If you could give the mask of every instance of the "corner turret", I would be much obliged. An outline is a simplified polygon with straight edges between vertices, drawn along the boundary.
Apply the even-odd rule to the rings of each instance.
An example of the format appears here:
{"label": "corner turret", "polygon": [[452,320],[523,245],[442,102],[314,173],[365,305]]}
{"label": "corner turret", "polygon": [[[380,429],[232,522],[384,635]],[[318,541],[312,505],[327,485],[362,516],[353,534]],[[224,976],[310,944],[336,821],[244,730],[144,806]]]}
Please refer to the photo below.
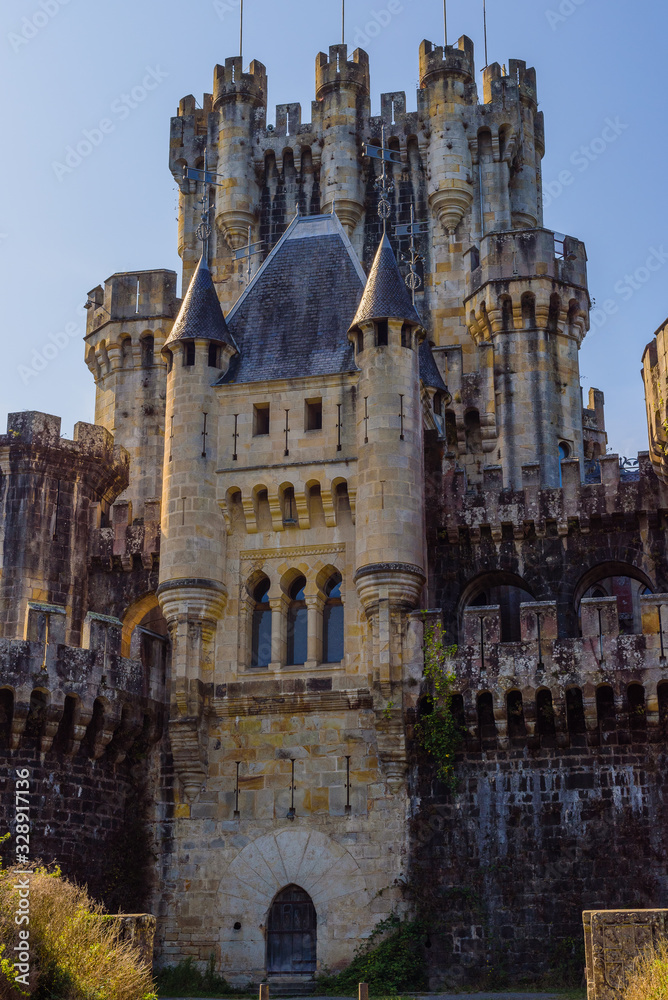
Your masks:
{"label": "corner turret", "polygon": [[171,330],[180,302],[176,295],[176,273],[164,270],[115,274],[89,293],[87,305],[86,362],[95,379],[96,387],[95,423],[106,428],[131,456],[130,484],[122,499],[131,504],[132,518],[143,518],[146,502],[157,502],[161,496],[165,417],[166,369],[161,350]]}
{"label": "corner turret", "polygon": [[167,391],[167,435],[165,444],[160,579],[157,595],[170,632],[173,649],[170,732],[175,765],[188,799],[192,801],[199,793],[205,771],[200,752],[198,732],[205,688],[213,679],[215,639],[218,622],[226,606],[225,565],[227,535],[216,491],[216,472],[218,452],[218,404],[214,385],[237,350],[228,331],[206,262],[202,257],[163,353],[168,362]]}

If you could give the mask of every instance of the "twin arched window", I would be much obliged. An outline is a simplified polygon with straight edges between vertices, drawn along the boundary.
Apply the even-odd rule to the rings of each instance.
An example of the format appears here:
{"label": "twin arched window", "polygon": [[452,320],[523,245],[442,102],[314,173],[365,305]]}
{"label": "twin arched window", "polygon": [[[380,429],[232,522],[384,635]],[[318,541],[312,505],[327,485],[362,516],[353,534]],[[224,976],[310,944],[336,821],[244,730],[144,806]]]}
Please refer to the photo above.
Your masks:
{"label": "twin arched window", "polygon": [[[319,660],[323,663],[338,663],[344,658],[344,610],[341,594],[342,578],[340,573],[334,572],[319,593],[325,602],[318,605],[322,610],[310,627],[315,627],[316,635],[309,637],[309,613],[305,593],[307,582],[303,575],[296,576],[287,590],[288,604],[285,623],[284,663],[288,666],[300,666],[305,664],[309,657],[309,638],[313,639]],[[270,580],[264,575],[251,591],[253,604],[250,667],[267,667],[272,661],[272,628],[282,628],[281,607],[273,611],[269,601]]]}

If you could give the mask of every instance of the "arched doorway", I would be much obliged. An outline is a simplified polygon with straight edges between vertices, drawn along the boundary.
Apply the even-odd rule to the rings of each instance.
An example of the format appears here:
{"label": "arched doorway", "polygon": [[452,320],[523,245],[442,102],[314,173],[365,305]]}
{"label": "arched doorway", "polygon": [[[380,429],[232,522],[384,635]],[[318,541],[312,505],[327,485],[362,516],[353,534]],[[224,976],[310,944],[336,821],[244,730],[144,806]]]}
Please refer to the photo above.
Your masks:
{"label": "arched doorway", "polygon": [[267,974],[312,975],[316,969],[316,911],[310,896],[298,886],[293,884],[285,888],[275,897],[269,912],[267,939]]}

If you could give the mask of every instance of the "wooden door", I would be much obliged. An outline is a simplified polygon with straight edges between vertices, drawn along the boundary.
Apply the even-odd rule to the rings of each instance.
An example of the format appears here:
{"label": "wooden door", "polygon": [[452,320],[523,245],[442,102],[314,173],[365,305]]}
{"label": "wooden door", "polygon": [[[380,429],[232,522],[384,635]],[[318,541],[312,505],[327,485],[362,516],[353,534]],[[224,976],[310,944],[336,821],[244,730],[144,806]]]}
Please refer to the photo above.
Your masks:
{"label": "wooden door", "polygon": [[275,974],[312,974],[316,969],[316,912],[310,897],[305,891],[295,885],[290,885],[279,893],[271,906],[268,924],[267,972]]}

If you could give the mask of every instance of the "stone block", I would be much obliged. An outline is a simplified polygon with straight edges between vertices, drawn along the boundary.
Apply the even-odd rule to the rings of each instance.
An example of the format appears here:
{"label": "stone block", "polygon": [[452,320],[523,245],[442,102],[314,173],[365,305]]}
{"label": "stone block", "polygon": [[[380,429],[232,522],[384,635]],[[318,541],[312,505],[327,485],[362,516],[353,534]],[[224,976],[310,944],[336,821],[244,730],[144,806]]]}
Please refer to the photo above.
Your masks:
{"label": "stone block", "polygon": [[483,634],[485,645],[498,644],[501,638],[501,627],[500,606],[481,607],[467,608],[464,613],[464,641],[466,645],[479,645],[481,640],[481,617],[483,621]]}
{"label": "stone block", "polygon": [[557,627],[557,604],[550,602],[538,602],[521,604],[520,611],[521,641],[526,642],[538,642],[538,616],[540,616],[540,630],[541,640],[548,642],[556,640],[558,636]]}
{"label": "stone block", "polygon": [[619,625],[617,597],[595,599],[584,599],[581,603],[581,628],[583,637],[597,637],[600,633],[604,635],[615,636],[619,635]]}
{"label": "stone block", "polygon": [[631,910],[585,911],[583,915],[587,976],[588,1000],[623,1000],[627,978],[635,961],[646,948],[656,945],[668,936],[668,910]]}

